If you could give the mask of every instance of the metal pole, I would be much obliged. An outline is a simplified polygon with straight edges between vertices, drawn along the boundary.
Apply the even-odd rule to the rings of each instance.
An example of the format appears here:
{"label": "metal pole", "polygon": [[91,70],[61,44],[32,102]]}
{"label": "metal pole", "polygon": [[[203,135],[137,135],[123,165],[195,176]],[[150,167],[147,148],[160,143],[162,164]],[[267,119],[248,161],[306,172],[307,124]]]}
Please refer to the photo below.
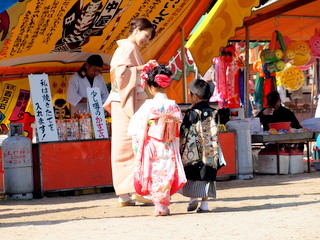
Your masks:
{"label": "metal pole", "polygon": [[316,82],[316,92],[318,98],[320,91],[320,79],[319,81],[320,73],[319,75],[320,66],[319,61],[320,61],[317,57],[316,60],[316,72],[315,70],[316,74],[316,78],[315,76]]}
{"label": "metal pole", "polygon": [[[314,64],[314,80],[315,90],[316,88],[315,93],[315,99],[317,103],[317,107],[320,103],[319,99],[320,97],[319,98],[320,91],[320,83],[319,76],[320,78],[319,69],[320,69],[319,60],[317,57],[316,60]],[[312,115],[313,118],[316,115]],[[312,102],[313,104],[313,99]]]}
{"label": "metal pole", "polygon": [[[315,95],[314,90],[315,92],[315,87],[317,75],[317,70],[316,72],[317,65],[316,60],[313,64],[313,76],[311,80],[311,85],[312,83],[311,90],[311,96],[310,113],[311,114],[310,118],[314,117],[314,110],[313,105],[315,104],[313,104],[315,99]],[[317,98],[317,93],[316,96]]]}
{"label": "metal pole", "polygon": [[249,114],[248,112],[249,110],[249,98],[248,94],[249,84],[250,73],[249,56],[249,48],[250,40],[249,42],[250,36],[250,31],[249,27],[246,27],[246,42],[245,61],[245,68],[244,87],[244,107],[245,117],[247,118]]}
{"label": "metal pole", "polygon": [[185,62],[186,60],[184,48],[185,42],[184,33],[184,29],[185,28],[181,27],[181,52],[182,68],[183,88],[183,95],[184,103],[187,103],[187,87],[186,70],[186,64]]}

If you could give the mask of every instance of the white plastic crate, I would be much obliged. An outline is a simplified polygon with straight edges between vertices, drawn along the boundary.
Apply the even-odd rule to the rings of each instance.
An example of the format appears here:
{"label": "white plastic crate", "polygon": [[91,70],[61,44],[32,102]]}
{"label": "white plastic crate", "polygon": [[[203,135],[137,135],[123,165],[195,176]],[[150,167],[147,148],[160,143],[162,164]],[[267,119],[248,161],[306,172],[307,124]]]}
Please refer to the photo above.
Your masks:
{"label": "white plastic crate", "polygon": [[304,171],[304,165],[303,154],[299,155],[290,155],[289,160],[289,174],[303,173]]}
{"label": "white plastic crate", "polygon": [[[265,174],[277,174],[277,158],[276,154],[272,153],[274,154],[259,153],[258,156],[258,173]],[[279,173],[282,174],[288,174],[289,172],[289,155],[287,154],[280,154],[279,156],[280,166]]]}

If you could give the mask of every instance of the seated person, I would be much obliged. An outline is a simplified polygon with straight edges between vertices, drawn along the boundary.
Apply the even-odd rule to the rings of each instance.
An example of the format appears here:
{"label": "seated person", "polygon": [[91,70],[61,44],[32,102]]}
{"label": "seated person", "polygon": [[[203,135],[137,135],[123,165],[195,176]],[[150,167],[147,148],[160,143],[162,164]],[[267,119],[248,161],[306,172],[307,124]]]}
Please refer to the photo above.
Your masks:
{"label": "seated person", "polygon": [[273,91],[269,93],[268,93],[266,97],[267,99],[267,107],[262,109],[257,115],[260,119],[261,124],[263,124],[263,130],[268,132],[269,128],[269,123],[282,122],[291,122],[291,128],[295,128],[297,129],[302,128],[294,113],[290,110],[286,108],[281,105],[281,101],[279,93],[277,91]]}

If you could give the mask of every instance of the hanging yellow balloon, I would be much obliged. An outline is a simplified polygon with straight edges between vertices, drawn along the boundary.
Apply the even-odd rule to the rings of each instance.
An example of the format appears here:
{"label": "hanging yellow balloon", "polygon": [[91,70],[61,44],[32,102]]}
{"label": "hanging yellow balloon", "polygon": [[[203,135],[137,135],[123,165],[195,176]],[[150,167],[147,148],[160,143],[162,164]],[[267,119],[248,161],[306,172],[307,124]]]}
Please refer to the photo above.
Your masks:
{"label": "hanging yellow balloon", "polygon": [[[310,48],[307,42],[303,41],[294,41],[290,43],[287,48],[287,57],[293,59],[293,64],[296,66],[302,66],[308,64],[309,60],[310,62],[311,53]],[[294,55],[292,53],[293,51]],[[289,57],[288,55],[289,52]]]}
{"label": "hanging yellow balloon", "polygon": [[283,70],[279,77],[280,77],[281,81],[281,83],[285,89],[293,91],[300,89],[302,87],[304,80],[304,76],[302,71],[296,67],[295,66],[291,66],[284,70]]}
{"label": "hanging yellow balloon", "polygon": [[276,72],[276,77],[275,75],[276,79],[276,85],[278,86],[282,85],[281,78],[282,80],[282,76],[284,71],[278,71],[280,72]]}
{"label": "hanging yellow balloon", "polygon": [[291,49],[287,49],[286,54],[285,54],[288,59],[294,59],[295,55],[295,51]]}

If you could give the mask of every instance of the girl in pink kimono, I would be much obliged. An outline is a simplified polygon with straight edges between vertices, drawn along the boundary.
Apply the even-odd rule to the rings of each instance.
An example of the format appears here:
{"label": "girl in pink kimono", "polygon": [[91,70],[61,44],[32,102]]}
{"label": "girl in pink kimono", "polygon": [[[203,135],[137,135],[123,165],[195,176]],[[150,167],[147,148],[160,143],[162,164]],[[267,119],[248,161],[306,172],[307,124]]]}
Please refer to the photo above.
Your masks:
{"label": "girl in pink kimono", "polygon": [[128,130],[128,135],[133,138],[133,147],[136,158],[136,167],[134,177],[134,185],[137,193],[144,195],[150,194],[155,207],[154,212],[155,216],[169,215],[170,196],[179,190],[186,183],[186,179],[179,152],[179,125],[182,120],[181,110],[174,100],[168,99],[165,90],[171,83],[171,71],[160,65],[149,64],[149,66],[145,67],[146,72],[142,75],[145,80],[150,92],[155,98],[147,100],[133,116],[131,119]]}
{"label": "girl in pink kimono", "polygon": [[136,205],[134,200],[145,203],[151,203],[151,201],[136,194],[130,195],[135,192],[133,177],[135,163],[133,151],[131,147],[131,138],[127,136],[128,125],[131,117],[145,101],[147,96],[141,83],[141,71],[145,64],[139,51],[139,48],[144,46],[155,37],[155,30],[151,22],[145,18],[132,19],[130,23],[129,35],[127,39],[122,39],[117,41],[118,47],[114,53],[110,65],[110,75],[112,88],[108,98],[103,107],[111,114],[112,120],[111,126],[112,130],[111,156],[113,184],[115,191],[118,196],[118,205],[121,207]]}

